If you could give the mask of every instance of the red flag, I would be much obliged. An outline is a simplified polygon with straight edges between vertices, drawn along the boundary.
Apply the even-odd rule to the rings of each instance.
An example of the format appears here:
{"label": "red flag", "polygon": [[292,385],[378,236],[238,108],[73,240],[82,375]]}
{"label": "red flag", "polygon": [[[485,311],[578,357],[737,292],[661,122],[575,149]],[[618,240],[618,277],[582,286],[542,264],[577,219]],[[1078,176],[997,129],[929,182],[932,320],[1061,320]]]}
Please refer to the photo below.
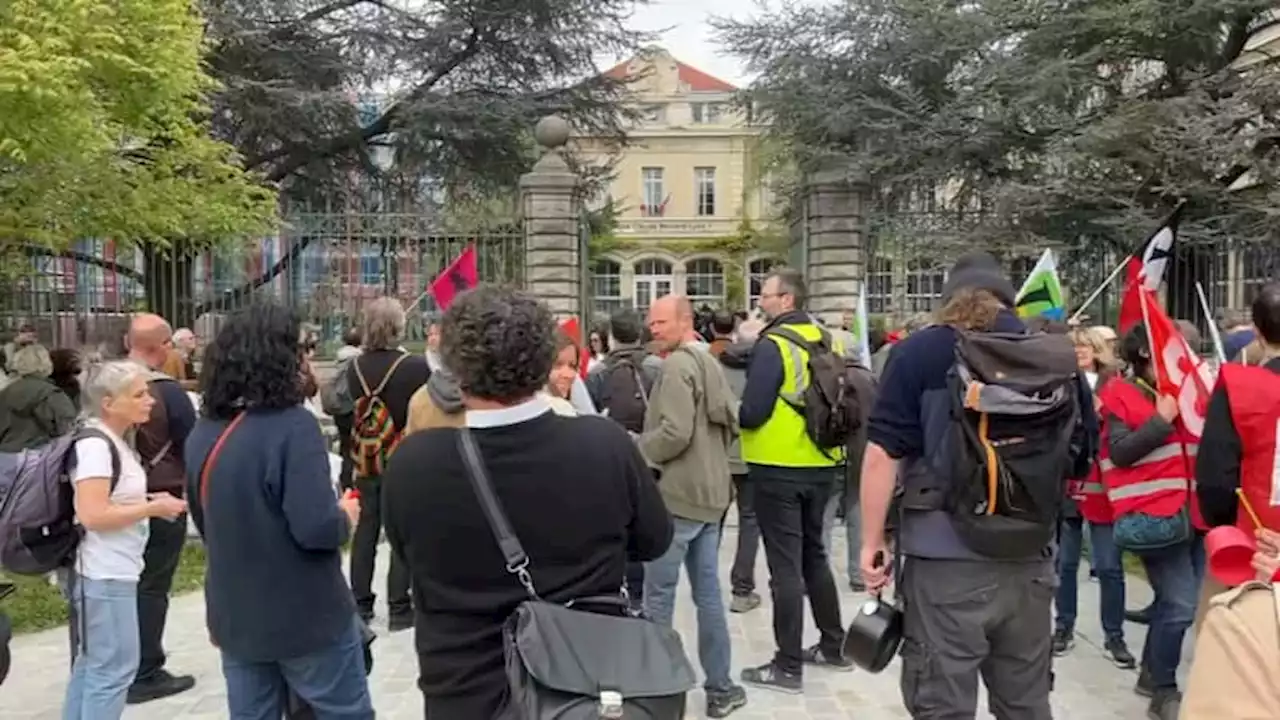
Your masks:
{"label": "red flag", "polygon": [[1141,319],[1146,326],[1159,393],[1177,398],[1179,406],[1178,422],[1192,435],[1198,438],[1203,432],[1206,411],[1211,390],[1215,383],[1214,371],[1211,366],[1193,351],[1175,323],[1160,307],[1152,290],[1143,287],[1139,292]]}
{"label": "red flag", "polygon": [[435,300],[440,311],[446,310],[457,295],[474,287],[478,282],[477,257],[474,245],[470,245],[429,285],[429,290]]}
{"label": "red flag", "polygon": [[1119,336],[1123,337],[1130,329],[1143,321],[1141,298],[1142,290],[1142,281],[1140,275],[1143,262],[1137,256],[1131,256],[1127,262],[1126,273],[1126,280],[1120,306],[1117,331]]}

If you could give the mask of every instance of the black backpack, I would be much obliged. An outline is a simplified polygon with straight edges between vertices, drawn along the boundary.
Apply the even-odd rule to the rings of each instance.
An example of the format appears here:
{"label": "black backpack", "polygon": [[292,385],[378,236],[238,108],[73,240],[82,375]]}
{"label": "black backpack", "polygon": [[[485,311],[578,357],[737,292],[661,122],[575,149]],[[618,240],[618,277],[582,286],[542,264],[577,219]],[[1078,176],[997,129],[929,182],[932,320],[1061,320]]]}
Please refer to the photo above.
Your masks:
{"label": "black backpack", "polygon": [[767,332],[807,351],[809,381],[798,399],[782,398],[785,402],[804,418],[807,435],[821,451],[827,454],[836,449],[847,447],[862,424],[863,412],[861,399],[853,379],[853,374],[864,370],[856,360],[835,351],[833,341],[829,332],[821,328],[818,341],[809,341],[788,327],[770,328]]}
{"label": "black backpack", "polygon": [[629,431],[639,433],[643,431],[645,414],[648,407],[652,383],[646,376],[641,367],[631,358],[620,358],[598,371],[602,373],[599,395],[600,403],[600,411]]}
{"label": "black backpack", "polygon": [[1014,560],[1035,556],[1046,548],[1055,536],[1073,462],[1073,437],[1077,435],[1080,413],[1076,363],[1072,344],[1066,335],[959,332],[955,362],[947,380],[952,403],[949,433],[952,471],[945,506],[961,539],[974,552],[993,559]]}

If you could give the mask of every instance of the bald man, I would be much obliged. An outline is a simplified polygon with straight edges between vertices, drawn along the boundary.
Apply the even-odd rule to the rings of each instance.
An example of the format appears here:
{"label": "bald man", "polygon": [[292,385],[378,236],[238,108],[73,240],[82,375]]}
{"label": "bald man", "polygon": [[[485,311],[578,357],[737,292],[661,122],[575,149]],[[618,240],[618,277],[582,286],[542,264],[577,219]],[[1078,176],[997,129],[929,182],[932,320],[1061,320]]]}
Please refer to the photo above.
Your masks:
{"label": "bald man", "polygon": [[[173,332],[168,322],[155,314],[140,314],[133,318],[127,336],[130,358],[153,370],[149,390],[156,401],[149,421],[137,428],[136,447],[147,471],[149,492],[168,492],[180,498],[185,495],[186,481],[183,448],[196,419],[193,405],[177,380],[159,372],[173,348]],[[185,515],[173,521],[152,518],[138,589],[138,619],[140,638],[140,664],[127,696],[129,704],[143,703],[186,691],[195,685],[194,678],[186,675],[175,676],[164,668],[166,658],[162,642],[173,578],[185,543],[187,523]]]}
{"label": "bald man", "polygon": [[730,679],[731,647],[725,607],[719,587],[718,563],[721,523],[731,498],[729,448],[737,434],[737,399],[720,365],[706,350],[689,341],[695,317],[688,298],[667,295],[654,302],[649,311],[649,327],[656,344],[669,353],[649,397],[639,446],[646,459],[661,472],[660,492],[674,520],[675,533],[665,555],[645,565],[643,603],[649,619],[671,626],[681,567],[688,567],[697,612],[699,653],[704,672],[708,718],[723,718],[747,704],[745,690]]}

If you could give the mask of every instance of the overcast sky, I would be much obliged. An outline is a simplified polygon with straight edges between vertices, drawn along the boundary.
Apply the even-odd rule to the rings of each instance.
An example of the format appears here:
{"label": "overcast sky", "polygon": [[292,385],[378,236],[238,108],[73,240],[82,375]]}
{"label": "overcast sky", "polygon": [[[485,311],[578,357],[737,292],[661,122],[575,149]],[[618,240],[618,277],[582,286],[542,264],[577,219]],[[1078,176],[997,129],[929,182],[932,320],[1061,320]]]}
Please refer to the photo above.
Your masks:
{"label": "overcast sky", "polygon": [[[713,40],[711,28],[708,21],[712,17],[731,17],[740,19],[756,15],[759,1],[767,1],[776,5],[776,0],[652,0],[648,6],[639,6],[631,23],[634,29],[654,32],[666,30],[658,42],[678,59],[733,84],[744,85],[749,81],[737,59],[722,53]],[[801,0],[806,3],[819,0]]]}

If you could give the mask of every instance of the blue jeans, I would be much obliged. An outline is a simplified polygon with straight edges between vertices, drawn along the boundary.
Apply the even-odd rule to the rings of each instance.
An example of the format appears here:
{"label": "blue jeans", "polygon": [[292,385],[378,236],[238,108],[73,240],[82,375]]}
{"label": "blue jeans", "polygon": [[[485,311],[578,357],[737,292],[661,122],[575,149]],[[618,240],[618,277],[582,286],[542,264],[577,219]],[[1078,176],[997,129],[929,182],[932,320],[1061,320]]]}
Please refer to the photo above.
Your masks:
{"label": "blue jeans", "polygon": [[314,710],[316,717],[334,720],[370,720],[375,717],[366,677],[361,633],[355,617],[350,628],[333,646],[308,655],[283,660],[262,662],[242,661],[225,652],[221,654],[223,672],[227,688],[228,713],[232,720],[281,720],[290,689]]}
{"label": "blue jeans", "polygon": [[1154,688],[1176,688],[1176,674],[1180,661],[1184,637],[1194,620],[1199,590],[1195,541],[1185,543],[1139,555],[1155,595],[1147,638],[1142,653],[1143,665]]}
{"label": "blue jeans", "polygon": [[677,517],[674,521],[674,535],[670,547],[662,557],[645,564],[644,595],[644,609],[648,618],[669,627],[673,622],[675,599],[682,563],[687,570],[697,617],[699,658],[706,678],[705,687],[710,690],[722,690],[733,686],[730,678],[731,646],[726,615],[718,575],[718,552],[720,541],[720,523],[704,523]]}
{"label": "blue jeans", "polygon": [[128,689],[136,674],[140,660],[140,641],[137,610],[137,581],[115,580],[97,580],[71,575],[66,589],[72,607],[73,641],[76,645],[70,681],[67,686],[63,714],[64,720],[118,720],[123,714]]}
{"label": "blue jeans", "polygon": [[[1107,640],[1123,640],[1125,593],[1124,578],[1120,553],[1113,540],[1111,524],[1088,523],[1091,551],[1091,563],[1099,582],[1101,625]],[[1077,616],[1078,590],[1078,576],[1082,547],[1084,520],[1077,518],[1063,518],[1058,550],[1059,585],[1055,601],[1057,631],[1074,632]]]}
{"label": "blue jeans", "polygon": [[[843,521],[846,532],[847,558],[846,562],[848,578],[851,584],[863,584],[860,566],[861,540],[860,531],[860,509],[856,496],[846,509]],[[823,543],[828,557],[834,557],[832,538],[840,504],[844,502],[844,491],[834,493],[828,501],[823,518]]]}

